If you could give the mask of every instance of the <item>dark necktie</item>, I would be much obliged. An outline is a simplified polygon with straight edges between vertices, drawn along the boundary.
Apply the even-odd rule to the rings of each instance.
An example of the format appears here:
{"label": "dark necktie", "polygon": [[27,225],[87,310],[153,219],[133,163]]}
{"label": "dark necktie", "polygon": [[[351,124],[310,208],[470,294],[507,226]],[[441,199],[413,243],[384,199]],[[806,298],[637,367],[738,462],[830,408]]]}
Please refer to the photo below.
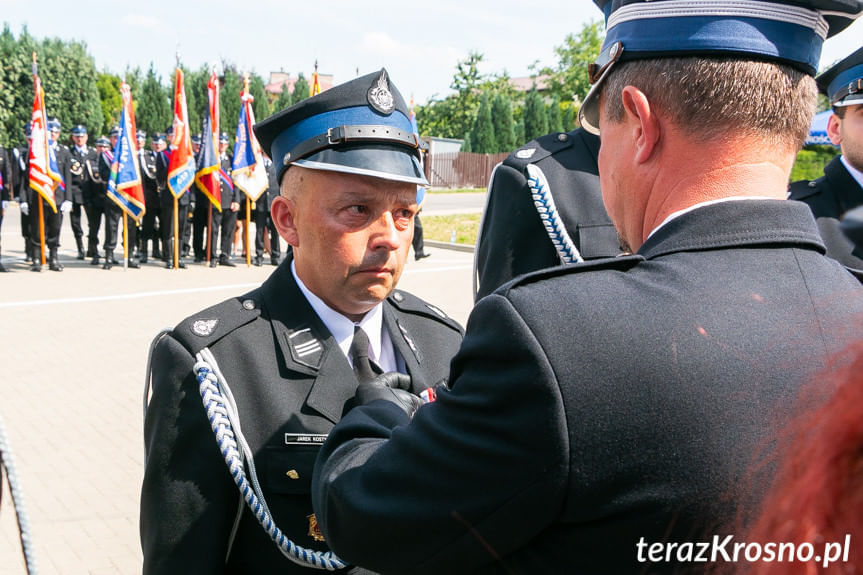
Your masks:
{"label": "dark necktie", "polygon": [[367,335],[360,326],[355,326],[354,335],[349,351],[353,364],[353,370],[359,382],[362,383],[372,380],[383,371],[372,361],[371,361],[368,354],[369,346],[369,340]]}

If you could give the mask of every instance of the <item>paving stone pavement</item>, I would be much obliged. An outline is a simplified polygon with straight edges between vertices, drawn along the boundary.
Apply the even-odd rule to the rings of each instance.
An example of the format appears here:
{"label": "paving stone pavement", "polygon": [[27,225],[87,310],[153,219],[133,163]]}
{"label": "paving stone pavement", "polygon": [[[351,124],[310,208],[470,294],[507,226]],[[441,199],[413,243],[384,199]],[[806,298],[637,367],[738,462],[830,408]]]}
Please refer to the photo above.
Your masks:
{"label": "paving stone pavement", "polygon": [[[19,234],[17,206],[6,212],[2,230],[2,262],[13,271],[0,275],[0,409],[17,465],[30,522],[40,575],[99,575],[140,573],[142,558],[138,535],[138,503],[143,470],[142,397],[148,347],[153,335],[199,309],[257,287],[272,271],[272,266],[211,269],[197,263],[184,270],[167,270],[152,262],[139,270],[117,267],[107,272],[74,259],[74,243],[68,221],[64,221],[60,257],[66,268],[63,272],[30,272],[23,260],[23,242]],[[400,287],[428,299],[464,324],[472,306],[471,285],[472,253],[430,248],[431,257],[416,263],[410,258]],[[17,575],[25,572],[11,499],[4,481],[0,525],[0,575]]]}

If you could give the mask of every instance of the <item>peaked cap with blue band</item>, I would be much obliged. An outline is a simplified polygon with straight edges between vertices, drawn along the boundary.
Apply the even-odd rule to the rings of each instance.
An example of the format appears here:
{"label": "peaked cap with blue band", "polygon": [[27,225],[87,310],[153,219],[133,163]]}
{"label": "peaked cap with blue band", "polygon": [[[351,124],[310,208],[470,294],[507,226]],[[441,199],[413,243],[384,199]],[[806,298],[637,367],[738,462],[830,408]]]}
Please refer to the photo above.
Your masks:
{"label": "peaked cap with blue band", "polygon": [[840,107],[863,104],[863,46],[815,78],[820,90],[828,97],[832,106]]}
{"label": "peaked cap with blue band", "polygon": [[255,124],[254,131],[265,152],[276,165],[278,182],[291,164],[310,169],[348,173],[423,185],[428,185],[420,166],[420,141],[411,124],[409,110],[402,96],[390,80],[386,69],[360,77],[320,93]]}
{"label": "peaked cap with blue band", "polygon": [[712,55],[774,61],[789,64],[811,75],[816,72],[824,39],[842,30],[863,12],[863,0],[594,0],[606,15],[606,35],[600,57],[591,67],[591,77],[594,83],[579,111],[579,121],[585,129],[595,134],[599,133],[598,101],[603,80],[618,62],[640,59]]}

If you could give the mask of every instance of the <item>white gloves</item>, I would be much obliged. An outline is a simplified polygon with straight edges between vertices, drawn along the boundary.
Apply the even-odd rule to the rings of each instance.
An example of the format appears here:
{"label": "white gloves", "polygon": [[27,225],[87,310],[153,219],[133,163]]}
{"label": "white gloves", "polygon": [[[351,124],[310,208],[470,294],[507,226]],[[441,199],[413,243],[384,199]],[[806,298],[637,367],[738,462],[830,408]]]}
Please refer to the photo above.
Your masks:
{"label": "white gloves", "polygon": [[69,213],[72,209],[72,202],[68,200],[64,200],[61,204],[60,207],[60,211],[63,213]]}
{"label": "white gloves", "polygon": [[20,204],[20,208],[21,212],[25,215],[29,215],[29,204],[26,202],[21,202]]}
{"label": "white gloves", "polygon": [[9,205],[9,201],[3,200],[1,205],[0,203],[0,209],[1,207],[3,211],[7,210]]}

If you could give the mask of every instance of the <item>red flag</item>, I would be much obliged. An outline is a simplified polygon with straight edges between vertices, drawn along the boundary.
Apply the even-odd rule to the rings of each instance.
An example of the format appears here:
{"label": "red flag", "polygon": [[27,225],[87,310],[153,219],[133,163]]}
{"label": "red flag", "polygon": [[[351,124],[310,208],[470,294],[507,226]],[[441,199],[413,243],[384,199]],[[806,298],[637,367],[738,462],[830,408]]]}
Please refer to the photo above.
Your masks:
{"label": "red flag", "polygon": [[176,75],[174,101],[173,135],[170,145],[172,149],[170,157],[167,182],[170,190],[174,197],[179,198],[190,187],[195,177],[195,163],[191,148],[186,97],[182,69],[176,68]]}
{"label": "red flag", "polygon": [[318,63],[316,59],[315,66],[313,76],[313,81],[311,89],[311,96],[315,96],[321,92],[319,80],[318,69]]}
{"label": "red flag", "polygon": [[34,64],[34,100],[32,112],[31,133],[29,152],[29,185],[43,197],[55,213],[57,212],[54,193],[57,183],[50,170],[50,157],[44,100],[44,95],[39,77],[35,72],[35,62]]}
{"label": "red flag", "polygon": [[204,120],[201,148],[195,181],[199,189],[207,196],[217,209],[221,212],[220,163],[218,150],[219,130],[219,86],[217,77],[213,69],[208,84],[208,102],[207,115]]}

